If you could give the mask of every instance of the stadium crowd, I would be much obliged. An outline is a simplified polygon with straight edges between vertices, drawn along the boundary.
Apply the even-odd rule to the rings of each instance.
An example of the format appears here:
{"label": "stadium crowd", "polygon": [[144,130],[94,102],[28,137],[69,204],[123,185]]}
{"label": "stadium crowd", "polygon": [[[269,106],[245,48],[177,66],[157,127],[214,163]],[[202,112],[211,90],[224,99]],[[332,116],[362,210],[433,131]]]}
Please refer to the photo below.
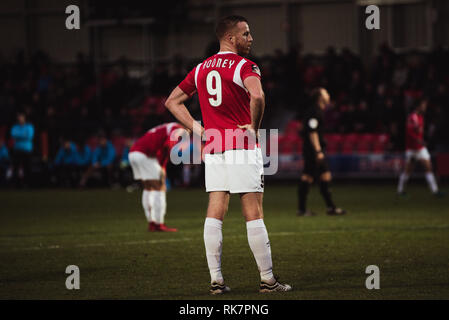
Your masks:
{"label": "stadium crowd", "polygon": [[[134,139],[150,128],[173,119],[164,106],[165,97],[198,61],[190,61],[179,55],[172,60],[158,63],[152,73],[141,79],[129,77],[130,63],[125,57],[108,65],[96,66],[81,53],[74,64],[61,64],[42,52],[37,52],[28,61],[22,51],[11,60],[0,56],[0,185],[28,185],[34,176],[34,185],[52,185],[85,186],[97,175],[105,185],[131,184],[127,152]],[[307,105],[307,94],[313,87],[324,86],[331,93],[332,101],[325,114],[325,126],[328,133],[348,135],[376,134],[389,137],[380,151],[402,151],[404,147],[405,120],[408,112],[416,100],[424,97],[430,101],[426,118],[426,138],[429,149],[433,151],[447,151],[449,147],[449,51],[439,48],[427,53],[416,51],[398,54],[383,44],[379,49],[379,53],[373,61],[364,63],[360,57],[345,48],[338,53],[332,46],[322,55],[304,55],[299,45],[284,53],[277,49],[272,56],[249,57],[261,67],[267,104],[263,127],[281,129],[280,150],[283,142],[291,146],[290,140],[298,139],[301,126],[301,116]],[[188,106],[198,120],[201,116],[198,101],[194,99]],[[21,143],[23,126],[31,127],[27,143]],[[217,50],[212,43],[208,51]],[[177,184],[183,183],[181,179],[173,182]]]}

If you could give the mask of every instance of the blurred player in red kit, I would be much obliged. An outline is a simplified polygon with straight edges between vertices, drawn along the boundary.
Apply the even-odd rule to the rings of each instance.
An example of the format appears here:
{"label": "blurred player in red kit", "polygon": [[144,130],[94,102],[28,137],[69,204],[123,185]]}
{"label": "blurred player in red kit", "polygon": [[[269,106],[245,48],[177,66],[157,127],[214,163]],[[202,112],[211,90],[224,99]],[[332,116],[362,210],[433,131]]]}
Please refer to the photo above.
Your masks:
{"label": "blurred player in red kit", "polygon": [[164,223],[164,219],[166,212],[166,186],[165,182],[166,176],[166,168],[170,155],[170,151],[178,143],[178,138],[187,133],[183,126],[174,122],[160,125],[153,128],[135,142],[130,149],[129,156],[129,160],[135,180],[141,180],[143,185],[142,204],[149,225],[148,226],[149,231],[177,232],[177,229],[167,227]]}
{"label": "blurred player in red kit", "polygon": [[[248,242],[257,264],[260,274],[260,292],[287,291],[291,290],[291,286],[279,283],[273,275],[270,243],[263,217],[262,201],[263,197],[263,161],[261,149],[256,142],[265,106],[265,100],[261,82],[261,75],[258,67],[254,62],[242,57],[248,55],[253,41],[247,20],[240,16],[230,16],[219,20],[216,29],[216,35],[220,42],[220,51],[196,66],[172,92],[166,102],[166,106],[170,111],[184,126],[197,135],[205,135],[206,143],[204,150],[206,192],[210,194],[204,229],[204,239],[207,261],[211,278],[210,294],[221,294],[231,290],[225,284],[221,269],[222,237],[222,228],[223,220],[228,208],[230,194],[236,193],[240,196],[242,211],[246,221]],[[184,104],[194,93],[198,94],[204,124],[204,128],[195,122]],[[234,139],[228,139],[230,130],[237,136],[237,141],[244,135],[252,135],[253,141],[237,145]],[[236,158],[246,159],[240,163],[235,163]]]}
{"label": "blurred player in red kit", "polygon": [[405,170],[400,176],[397,191],[399,195],[405,195],[404,187],[412,172],[414,167],[414,160],[419,161],[423,166],[425,170],[425,177],[428,183],[430,189],[433,194],[439,196],[443,195],[438,188],[435,177],[432,171],[431,157],[425,145],[424,138],[424,116],[429,102],[425,99],[420,99],[416,104],[414,110],[409,115],[407,119],[406,130],[406,151],[405,155],[406,159]]}

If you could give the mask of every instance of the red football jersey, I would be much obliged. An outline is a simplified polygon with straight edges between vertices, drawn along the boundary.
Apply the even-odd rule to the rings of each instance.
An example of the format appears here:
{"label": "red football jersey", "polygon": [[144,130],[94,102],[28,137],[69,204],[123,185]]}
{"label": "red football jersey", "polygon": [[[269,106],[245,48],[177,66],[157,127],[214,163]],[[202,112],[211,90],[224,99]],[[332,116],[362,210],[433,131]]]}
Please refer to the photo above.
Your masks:
{"label": "red football jersey", "polygon": [[[220,52],[208,58],[191,70],[187,76],[179,85],[181,90],[191,97],[197,91],[201,108],[204,127],[206,130],[206,147],[207,153],[220,152],[237,148],[235,139],[225,139],[225,130],[229,129],[233,130],[238,129],[238,125],[251,124],[250,105],[250,95],[243,82],[247,77],[254,76],[260,79],[261,77],[259,69],[255,63],[232,52]],[[216,129],[221,135],[221,141],[215,141],[214,133],[209,129]],[[243,149],[253,149],[254,145],[250,146],[245,142]],[[235,132],[237,137],[239,136],[238,132]],[[213,143],[213,151],[210,144]]]}
{"label": "red football jersey", "polygon": [[406,150],[418,150],[425,146],[423,144],[424,124],[424,120],[423,116],[415,112],[413,112],[407,117],[406,136]]}
{"label": "red football jersey", "polygon": [[141,137],[134,143],[130,149],[130,152],[136,151],[141,152],[145,154],[149,157],[157,158],[160,165],[164,168],[166,167],[169,157],[171,149],[178,141],[170,141],[170,136],[173,131],[177,129],[182,127],[179,123],[173,122],[171,123],[162,124],[151,129],[147,133]]}

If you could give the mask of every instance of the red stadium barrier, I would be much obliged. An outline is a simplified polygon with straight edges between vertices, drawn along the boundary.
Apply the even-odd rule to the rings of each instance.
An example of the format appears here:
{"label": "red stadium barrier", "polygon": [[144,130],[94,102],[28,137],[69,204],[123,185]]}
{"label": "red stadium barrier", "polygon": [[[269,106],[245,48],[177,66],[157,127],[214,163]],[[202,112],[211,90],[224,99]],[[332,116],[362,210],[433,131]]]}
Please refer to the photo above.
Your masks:
{"label": "red stadium barrier", "polygon": [[376,138],[377,137],[373,134],[361,134],[360,136],[359,134],[359,139],[357,140],[356,149],[357,153],[366,154],[366,153],[370,153],[373,149],[373,145]]}
{"label": "red stadium barrier", "polygon": [[[327,154],[332,155],[339,154],[339,153],[347,155],[352,154],[370,154],[368,153],[383,154],[388,150],[389,140],[389,135],[385,134],[365,133],[362,134],[354,133],[341,134],[337,133],[328,133],[323,135],[327,145],[326,150]],[[301,153],[302,151],[303,142],[298,134],[298,128],[300,127],[300,123],[296,121],[290,121],[287,125],[283,134],[279,136],[279,154],[287,154],[295,152]]]}
{"label": "red stadium barrier", "polygon": [[339,152],[341,147],[342,141],[344,141],[344,136],[340,134],[326,134],[325,133],[324,138],[326,141],[327,145],[326,149],[328,154],[335,154]]}
{"label": "red stadium barrier", "polygon": [[117,156],[118,155],[121,155],[126,144],[127,140],[127,138],[123,136],[116,136],[112,138],[111,141],[116,151]]}
{"label": "red stadium barrier", "polygon": [[279,153],[282,154],[288,154],[296,152],[300,152],[297,150],[302,150],[302,146],[303,142],[301,138],[296,134],[285,134],[279,136]]}
{"label": "red stadium barrier", "polygon": [[449,153],[441,153],[436,156],[437,175],[440,176],[449,176]]}

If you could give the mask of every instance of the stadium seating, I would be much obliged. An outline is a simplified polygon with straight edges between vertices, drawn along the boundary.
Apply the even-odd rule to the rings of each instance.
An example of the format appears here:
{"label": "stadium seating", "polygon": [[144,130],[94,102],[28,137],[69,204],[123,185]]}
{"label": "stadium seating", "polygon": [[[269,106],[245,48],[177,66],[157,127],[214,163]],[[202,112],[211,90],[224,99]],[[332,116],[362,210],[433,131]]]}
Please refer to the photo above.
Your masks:
{"label": "stadium seating", "polygon": [[369,153],[371,152],[373,148],[373,144],[376,138],[377,137],[373,134],[360,134],[356,144],[356,152],[360,154],[364,154]]}
{"label": "stadium seating", "polygon": [[[351,154],[385,153],[389,143],[389,136],[385,134],[380,134],[366,133],[362,134],[352,133],[346,134],[328,133],[323,136],[327,145],[326,150],[329,155],[342,153],[346,155]],[[285,144],[297,142],[291,137],[281,142]],[[287,146],[284,146],[284,153],[288,153],[291,147]],[[302,144],[296,149],[298,150],[302,150]]]}
{"label": "stadium seating", "polygon": [[119,135],[118,136],[114,136],[111,140],[112,143],[116,151],[117,156],[118,155],[121,155],[126,144],[127,138],[123,136]]}
{"label": "stadium seating", "polygon": [[298,153],[302,152],[302,146],[303,142],[301,138],[297,135],[295,134],[285,134],[279,136],[279,154],[285,154]]}
{"label": "stadium seating", "polygon": [[378,154],[383,153],[387,150],[389,141],[389,136],[385,134],[377,134],[374,139],[372,152]]}
{"label": "stadium seating", "polygon": [[351,154],[355,152],[356,148],[359,138],[360,137],[356,134],[351,133],[351,134],[345,134],[342,142],[341,149],[340,153],[345,154]]}
{"label": "stadium seating", "polygon": [[302,126],[301,122],[296,120],[292,120],[287,123],[285,128],[284,133],[279,135],[279,153],[282,154],[298,153],[302,153],[302,149],[303,141],[299,135],[300,129],[301,131]]}
{"label": "stadium seating", "polygon": [[335,154],[339,152],[341,147],[342,141],[344,140],[344,136],[340,134],[326,134],[325,133],[324,138],[327,144],[327,149],[328,154]]}
{"label": "stadium seating", "polygon": [[449,153],[439,153],[436,159],[436,168],[439,176],[442,177],[448,177],[449,175]]}
{"label": "stadium seating", "polygon": [[302,124],[300,121],[296,120],[290,120],[287,124],[285,128],[285,133],[299,133],[302,129]]}

